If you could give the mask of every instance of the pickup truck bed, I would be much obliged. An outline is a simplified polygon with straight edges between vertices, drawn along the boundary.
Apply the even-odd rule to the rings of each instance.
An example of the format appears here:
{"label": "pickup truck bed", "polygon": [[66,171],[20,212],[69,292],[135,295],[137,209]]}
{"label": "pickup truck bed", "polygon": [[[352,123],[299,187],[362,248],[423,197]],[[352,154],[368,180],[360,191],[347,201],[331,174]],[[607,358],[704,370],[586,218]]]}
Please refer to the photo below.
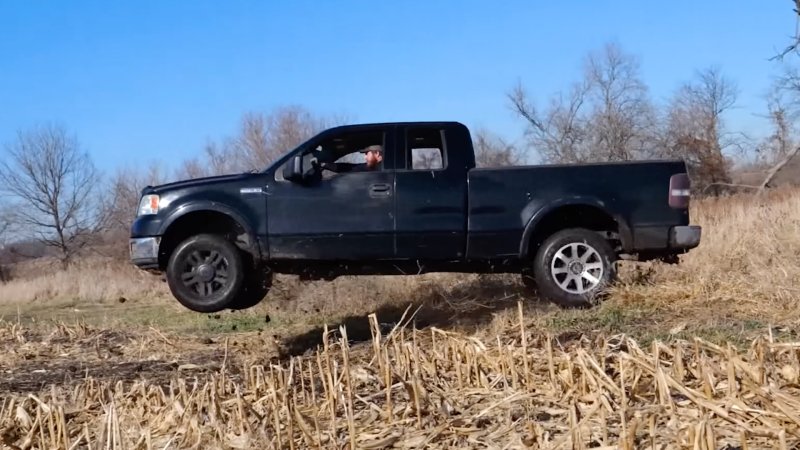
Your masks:
{"label": "pickup truck bed", "polygon": [[[342,275],[384,274],[409,275],[439,271],[520,274],[524,282],[543,296],[563,306],[592,305],[615,279],[615,260],[624,259],[679,261],[677,256],[699,245],[701,228],[689,224],[690,184],[684,161],[651,161],[595,164],[476,168],[471,136],[466,127],[456,122],[408,122],[342,126],[327,130],[287,153],[261,172],[192,180],[143,188],[139,214],[131,229],[131,261],[141,269],[164,272],[174,296],[189,309],[204,312],[250,307],[265,298],[275,273],[297,274],[307,279],[332,279]],[[354,156],[369,163],[350,164]]]}
{"label": "pickup truck bed", "polygon": [[[603,217],[602,210],[615,220],[622,250],[629,252],[653,251],[667,253],[671,252],[668,240],[670,227],[689,224],[688,210],[656,207],[667,203],[666,191],[672,175],[686,171],[682,161],[648,161],[610,164],[526,166],[498,169],[473,169],[468,172],[469,221],[468,225],[469,245],[468,255],[470,259],[481,259],[497,256],[526,257],[531,236],[524,234],[529,221],[543,220],[550,213],[560,209],[559,214],[549,219],[548,232],[560,227],[559,223],[575,219],[569,215],[590,214],[593,208],[595,217]],[[570,205],[581,205],[581,208],[563,208]],[[632,230],[628,224],[636,224]]]}

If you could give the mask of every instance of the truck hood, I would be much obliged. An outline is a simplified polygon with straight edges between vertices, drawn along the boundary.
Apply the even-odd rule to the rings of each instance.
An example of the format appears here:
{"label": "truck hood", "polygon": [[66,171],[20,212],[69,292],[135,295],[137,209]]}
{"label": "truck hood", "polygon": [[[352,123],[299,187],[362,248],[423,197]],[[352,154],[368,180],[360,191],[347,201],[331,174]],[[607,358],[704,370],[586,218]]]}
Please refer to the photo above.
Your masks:
{"label": "truck hood", "polygon": [[203,187],[244,180],[257,175],[253,173],[242,173],[196,178],[173,182],[155,186],[147,186],[142,191],[142,195],[155,194],[162,194],[166,192],[198,186],[203,186]]}

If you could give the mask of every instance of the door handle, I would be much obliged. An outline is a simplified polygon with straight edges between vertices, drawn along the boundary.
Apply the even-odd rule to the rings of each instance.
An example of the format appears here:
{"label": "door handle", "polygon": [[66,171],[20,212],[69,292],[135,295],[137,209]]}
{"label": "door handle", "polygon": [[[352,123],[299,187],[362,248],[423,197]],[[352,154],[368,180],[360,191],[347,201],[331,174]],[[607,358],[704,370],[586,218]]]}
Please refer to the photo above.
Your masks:
{"label": "door handle", "polygon": [[369,189],[369,193],[370,197],[375,198],[387,197],[391,195],[391,185],[386,183],[379,183],[370,185]]}

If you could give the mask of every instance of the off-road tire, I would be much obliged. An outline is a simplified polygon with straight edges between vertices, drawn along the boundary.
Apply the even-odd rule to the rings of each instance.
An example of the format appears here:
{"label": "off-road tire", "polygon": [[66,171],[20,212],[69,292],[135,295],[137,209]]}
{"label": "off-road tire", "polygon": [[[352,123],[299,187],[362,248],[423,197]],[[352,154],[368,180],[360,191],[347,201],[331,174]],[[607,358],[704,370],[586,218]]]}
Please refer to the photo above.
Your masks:
{"label": "off-road tire", "polygon": [[[608,241],[592,230],[580,228],[572,228],[557,232],[547,238],[538,249],[533,262],[534,276],[539,293],[542,297],[564,308],[587,308],[595,305],[605,298],[607,289],[617,278],[615,263],[617,256]],[[579,255],[572,255],[573,244],[577,245]],[[580,256],[586,257],[587,261],[581,262]],[[596,284],[588,278],[598,279]],[[558,254],[562,257],[555,261]],[[567,281],[569,277],[573,278],[571,282]],[[566,262],[564,258],[572,262]],[[588,267],[592,268],[590,273]]]}
{"label": "off-road tire", "polygon": [[[210,313],[232,308],[245,286],[245,267],[241,251],[232,243],[220,235],[208,234],[200,234],[188,238],[179,244],[170,256],[166,271],[166,279],[171,292],[183,306],[195,312]],[[198,288],[198,282],[204,286]],[[189,278],[185,283],[184,278]]]}
{"label": "off-road tire", "polygon": [[246,272],[244,285],[239,295],[236,296],[231,306],[232,309],[241,310],[247,309],[255,306],[261,302],[266,296],[271,288],[273,283],[273,273],[268,267],[262,266],[248,262]]}

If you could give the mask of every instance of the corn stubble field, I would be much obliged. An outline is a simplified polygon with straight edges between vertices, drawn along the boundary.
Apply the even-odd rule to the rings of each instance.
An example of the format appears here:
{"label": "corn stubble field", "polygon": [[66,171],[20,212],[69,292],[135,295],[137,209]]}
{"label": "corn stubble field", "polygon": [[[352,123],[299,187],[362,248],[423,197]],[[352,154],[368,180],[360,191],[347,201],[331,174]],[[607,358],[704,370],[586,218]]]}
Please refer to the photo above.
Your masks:
{"label": "corn stubble field", "polygon": [[[332,284],[305,286],[285,279],[263,304],[238,316],[202,319],[242,326],[236,331],[219,328],[203,329],[198,319],[181,329],[169,325],[191,314],[162,306],[170,301],[159,284],[77,273],[16,280],[0,288],[9,313],[0,327],[0,443],[7,448],[571,448],[787,449],[800,447],[800,341],[797,336],[800,265],[800,192],[786,190],[763,195],[704,200],[693,205],[693,221],[705,226],[703,243],[677,266],[649,264],[622,267],[622,279],[606,303],[587,311],[563,311],[522,293],[513,279],[454,275],[367,280],[343,279]],[[47,307],[85,309],[92,298],[108,313],[73,320],[64,315],[46,315]],[[124,321],[131,304],[168,316],[167,320]],[[253,317],[262,318],[260,326],[245,327]],[[120,294],[129,298],[124,305],[115,300]],[[273,322],[263,324],[267,311]]]}

